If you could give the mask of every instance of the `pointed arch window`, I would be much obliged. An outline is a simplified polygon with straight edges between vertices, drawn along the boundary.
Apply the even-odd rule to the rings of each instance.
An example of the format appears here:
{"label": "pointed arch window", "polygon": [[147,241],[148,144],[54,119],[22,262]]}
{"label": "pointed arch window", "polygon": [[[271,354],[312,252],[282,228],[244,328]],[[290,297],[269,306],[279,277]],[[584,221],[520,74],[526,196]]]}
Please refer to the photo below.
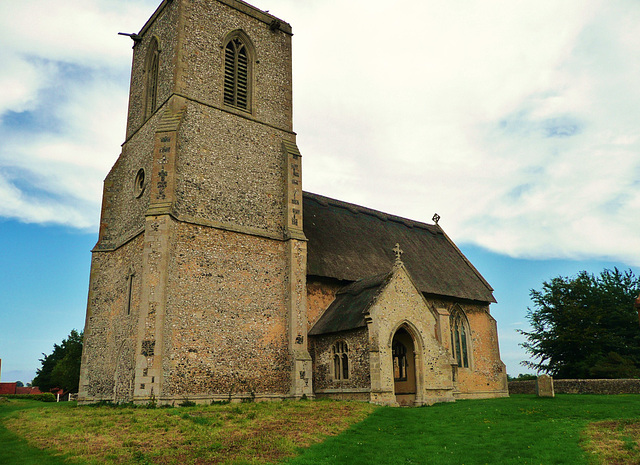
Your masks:
{"label": "pointed arch window", "polygon": [[349,377],[349,375],[348,344],[344,341],[339,341],[334,344],[332,348],[333,360],[333,374],[335,380],[347,380]]}
{"label": "pointed arch window", "polygon": [[469,368],[469,343],[468,338],[469,332],[467,322],[463,312],[459,309],[455,309],[450,316],[451,340],[451,345],[453,354],[459,368],[460,367]]}
{"label": "pointed arch window", "polygon": [[159,47],[157,38],[153,37],[150,44],[145,64],[145,100],[144,113],[145,121],[154,113],[157,108],[157,91],[158,83],[159,61]]}
{"label": "pointed arch window", "polygon": [[246,42],[240,36],[234,36],[225,45],[224,91],[224,103],[245,110],[249,110],[250,100],[251,65],[249,48]]}

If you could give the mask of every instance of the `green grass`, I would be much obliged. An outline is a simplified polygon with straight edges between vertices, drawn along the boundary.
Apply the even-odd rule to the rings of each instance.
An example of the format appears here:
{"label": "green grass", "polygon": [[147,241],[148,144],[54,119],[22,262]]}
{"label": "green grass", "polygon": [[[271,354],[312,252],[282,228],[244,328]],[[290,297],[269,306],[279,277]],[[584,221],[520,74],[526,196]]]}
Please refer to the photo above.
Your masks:
{"label": "green grass", "polygon": [[[270,463],[305,464],[513,464],[640,464],[640,395],[599,396],[595,395],[560,395],[552,399],[516,394],[510,398],[460,401],[420,408],[376,408],[366,404],[341,402],[287,402],[260,404],[239,404],[163,409],[143,409],[41,404],[22,401],[0,404],[0,463],[15,464],[107,463],[190,464],[226,463],[233,464]],[[39,450],[36,446],[47,447],[76,458],[68,463],[51,452]]]}
{"label": "green grass", "polygon": [[[44,465],[51,463],[64,463],[55,454],[65,457],[73,457],[73,463],[82,464],[206,464],[210,463],[233,464],[254,464],[271,463],[296,454],[298,449],[323,440],[326,436],[342,432],[352,424],[363,419],[377,407],[368,404],[339,402],[282,402],[234,404],[172,408],[134,408],[130,406],[100,406],[78,407],[72,404],[64,408],[15,400],[0,406],[0,411],[7,411],[2,417],[2,423],[13,435],[25,438],[33,449],[46,448],[54,461],[43,455],[37,463]],[[0,460],[0,464],[22,464],[20,461]],[[29,448],[23,440],[22,445]]]}
{"label": "green grass", "polygon": [[[61,457],[56,457],[50,451],[42,450],[31,445],[24,438],[19,436],[6,428],[4,422],[9,417],[14,416],[23,410],[36,408],[42,406],[41,401],[24,400],[19,401],[14,401],[0,402],[0,464],[13,465],[13,464],[28,465],[61,465],[68,463]],[[53,409],[68,408],[70,404],[48,404],[47,408]]]}
{"label": "green grass", "polygon": [[381,408],[345,433],[310,448],[288,463],[292,465],[313,464],[369,464],[373,463],[396,464],[510,464],[568,464],[613,463],[612,461],[598,462],[597,454],[586,452],[582,446],[587,447],[590,441],[583,431],[592,422],[610,419],[634,419],[640,423],[640,395],[607,396],[587,395],[561,395],[554,398],[538,398],[534,396],[518,395],[509,398],[463,401],[450,404],[440,404],[425,408],[407,409]]}

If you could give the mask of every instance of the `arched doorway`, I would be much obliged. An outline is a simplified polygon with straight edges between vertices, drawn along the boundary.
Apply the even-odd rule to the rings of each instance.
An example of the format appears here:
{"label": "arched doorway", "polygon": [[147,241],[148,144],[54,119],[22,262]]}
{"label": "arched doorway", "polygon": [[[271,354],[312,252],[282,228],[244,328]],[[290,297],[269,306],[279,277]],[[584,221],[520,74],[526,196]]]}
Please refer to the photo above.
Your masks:
{"label": "arched doorway", "polygon": [[392,340],[392,361],[394,381],[394,391],[398,404],[405,406],[414,404],[416,397],[416,374],[415,347],[413,338],[405,328],[401,327],[396,332]]}

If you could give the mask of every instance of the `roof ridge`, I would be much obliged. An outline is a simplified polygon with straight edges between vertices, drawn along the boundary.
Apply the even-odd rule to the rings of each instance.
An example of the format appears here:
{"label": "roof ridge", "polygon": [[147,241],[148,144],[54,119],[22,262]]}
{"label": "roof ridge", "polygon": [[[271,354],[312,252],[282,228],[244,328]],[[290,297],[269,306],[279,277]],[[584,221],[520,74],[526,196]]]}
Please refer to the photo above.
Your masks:
{"label": "roof ridge", "polygon": [[305,191],[303,191],[303,195],[317,202],[325,207],[332,206],[348,210],[355,214],[366,214],[377,218],[383,221],[393,221],[404,225],[409,228],[417,227],[428,231],[433,234],[437,234],[443,231],[436,225],[422,222],[366,207],[317,194]]}

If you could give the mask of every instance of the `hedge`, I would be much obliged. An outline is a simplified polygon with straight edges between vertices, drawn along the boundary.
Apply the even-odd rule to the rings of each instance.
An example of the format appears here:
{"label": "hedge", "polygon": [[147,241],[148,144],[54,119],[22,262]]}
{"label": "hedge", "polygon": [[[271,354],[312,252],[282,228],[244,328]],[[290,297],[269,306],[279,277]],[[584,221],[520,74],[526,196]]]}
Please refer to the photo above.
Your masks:
{"label": "hedge", "polygon": [[0,397],[8,398],[13,399],[21,399],[36,400],[44,402],[56,402],[56,396],[51,393],[43,393],[41,394],[12,394],[0,395]]}

